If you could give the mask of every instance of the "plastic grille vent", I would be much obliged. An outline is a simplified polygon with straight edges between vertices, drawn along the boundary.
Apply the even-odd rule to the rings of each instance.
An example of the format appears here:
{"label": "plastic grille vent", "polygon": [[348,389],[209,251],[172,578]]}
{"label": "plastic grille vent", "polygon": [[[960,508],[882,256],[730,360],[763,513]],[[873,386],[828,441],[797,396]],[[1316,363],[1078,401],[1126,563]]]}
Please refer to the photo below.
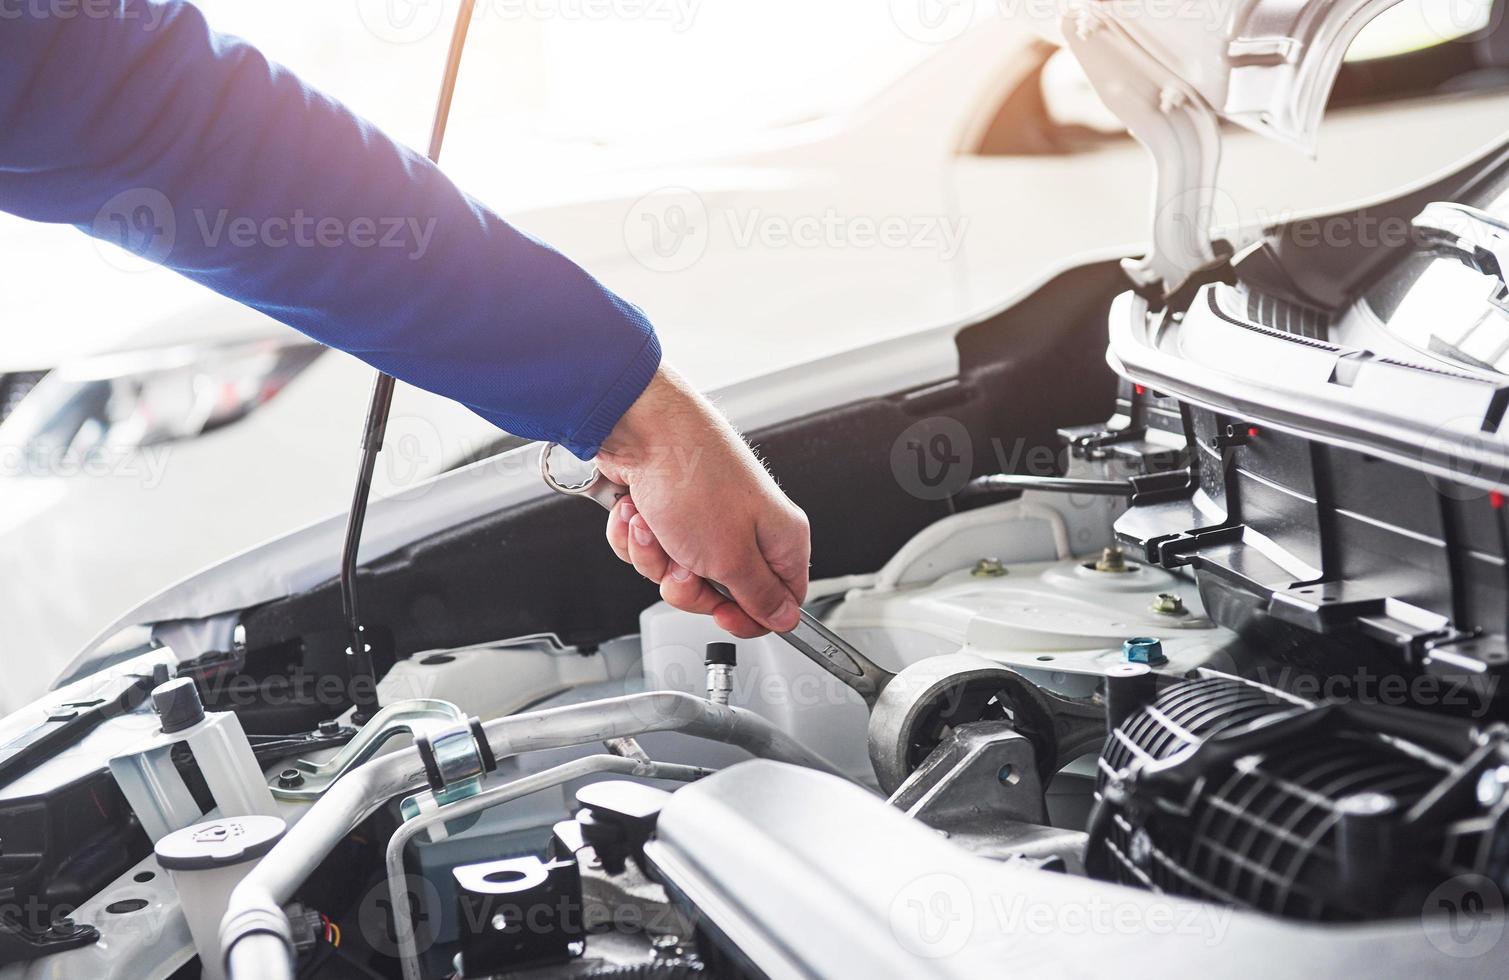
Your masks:
{"label": "plastic grille vent", "polygon": [[1325,311],[1275,297],[1256,291],[1248,291],[1247,296],[1247,315],[1253,321],[1276,330],[1316,340],[1328,340],[1330,317]]}
{"label": "plastic grille vent", "polygon": [[[1391,824],[1442,781],[1444,771],[1373,732],[1341,730],[1298,739],[1213,766],[1185,790],[1153,800],[1134,778],[1102,804],[1108,815],[1091,845],[1100,875],[1145,888],[1307,920],[1358,920],[1388,915],[1418,899],[1409,885],[1414,877],[1424,890],[1447,874],[1481,867],[1480,861],[1454,859],[1453,851],[1482,852],[1480,832],[1475,846],[1454,838],[1449,827],[1439,827],[1424,839],[1379,836],[1362,861],[1347,858],[1347,848],[1358,854],[1356,807],[1371,804],[1389,808],[1374,827]],[[1098,790],[1103,799],[1113,778],[1130,767],[1164,759],[1219,734],[1236,731],[1266,717],[1309,705],[1261,687],[1223,676],[1173,686],[1115,731],[1101,760]],[[1390,877],[1373,883],[1367,876],[1381,873]]]}

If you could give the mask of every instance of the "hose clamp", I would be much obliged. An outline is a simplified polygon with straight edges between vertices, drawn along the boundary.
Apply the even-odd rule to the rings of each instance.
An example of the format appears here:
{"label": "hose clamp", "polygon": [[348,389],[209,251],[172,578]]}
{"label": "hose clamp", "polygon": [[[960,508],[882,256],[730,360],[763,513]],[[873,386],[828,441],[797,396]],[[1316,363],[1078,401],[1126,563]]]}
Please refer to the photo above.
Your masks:
{"label": "hose clamp", "polygon": [[497,762],[478,718],[473,717],[464,724],[430,734],[418,736],[415,741],[434,800],[441,805],[474,795],[480,787],[483,776],[497,769]]}

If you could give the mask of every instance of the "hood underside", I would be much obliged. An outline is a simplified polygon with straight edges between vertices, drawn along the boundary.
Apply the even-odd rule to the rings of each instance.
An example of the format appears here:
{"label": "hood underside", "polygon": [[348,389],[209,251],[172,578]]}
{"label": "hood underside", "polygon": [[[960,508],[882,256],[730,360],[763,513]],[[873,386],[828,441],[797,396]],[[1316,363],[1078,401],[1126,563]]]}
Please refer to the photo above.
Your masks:
{"label": "hood underside", "polygon": [[1070,0],[1055,28],[1082,65],[1098,94],[1153,156],[1156,172],[1149,254],[1123,266],[1144,293],[1172,295],[1200,270],[1222,263],[1228,256],[1213,243],[1211,231],[1221,150],[1220,121],[1227,121],[1313,153],[1325,104],[1349,46],[1362,28],[1398,0],[1226,0],[1172,4],[1162,0]]}

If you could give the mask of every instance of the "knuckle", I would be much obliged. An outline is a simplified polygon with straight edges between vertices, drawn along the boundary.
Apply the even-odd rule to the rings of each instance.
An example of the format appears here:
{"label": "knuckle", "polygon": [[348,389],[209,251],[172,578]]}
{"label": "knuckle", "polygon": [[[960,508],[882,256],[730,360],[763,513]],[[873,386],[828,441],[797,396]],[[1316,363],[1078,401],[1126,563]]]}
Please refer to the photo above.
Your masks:
{"label": "knuckle", "polygon": [[756,581],[764,563],[758,556],[755,548],[728,549],[709,557],[709,571],[712,578],[725,584],[732,588],[738,588],[740,584]]}
{"label": "knuckle", "polygon": [[761,618],[768,618],[775,615],[781,608],[786,599],[783,590],[767,586],[761,588],[750,597],[751,611]]}

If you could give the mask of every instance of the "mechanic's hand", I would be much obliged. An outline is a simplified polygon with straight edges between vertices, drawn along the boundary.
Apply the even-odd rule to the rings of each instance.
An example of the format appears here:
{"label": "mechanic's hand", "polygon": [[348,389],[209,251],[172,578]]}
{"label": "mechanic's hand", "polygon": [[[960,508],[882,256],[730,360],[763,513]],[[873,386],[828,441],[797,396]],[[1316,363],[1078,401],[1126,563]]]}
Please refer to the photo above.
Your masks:
{"label": "mechanic's hand", "polygon": [[[664,364],[605,441],[595,461],[603,474],[631,490],[608,515],[607,539],[619,556],[661,587],[662,598],[677,609],[712,615],[721,628],[744,639],[795,627],[807,591],[810,538],[806,515],[784,495],[728,421]],[[731,602],[707,584],[705,578],[723,583],[737,601]]]}

